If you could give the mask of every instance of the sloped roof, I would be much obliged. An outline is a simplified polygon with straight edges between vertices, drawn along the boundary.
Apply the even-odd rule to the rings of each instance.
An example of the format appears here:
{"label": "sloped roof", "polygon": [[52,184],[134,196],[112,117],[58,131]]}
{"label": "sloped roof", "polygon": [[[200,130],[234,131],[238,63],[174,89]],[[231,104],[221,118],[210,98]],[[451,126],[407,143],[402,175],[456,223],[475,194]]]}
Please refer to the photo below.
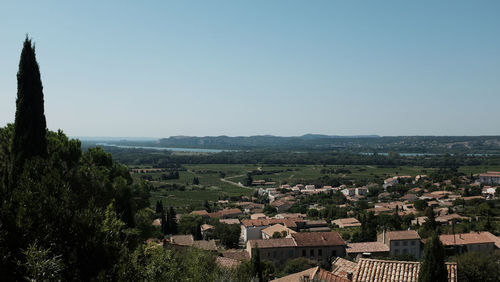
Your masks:
{"label": "sloped roof", "polygon": [[350,273],[354,273],[356,269],[357,265],[357,263],[344,259],[340,257],[337,257],[332,263],[332,272],[336,275],[347,279],[347,274]]}
{"label": "sloped roof", "polygon": [[238,267],[241,263],[241,261],[239,260],[234,259],[226,257],[221,257],[219,255],[216,259],[216,262],[220,267],[225,268],[234,268]]}
{"label": "sloped roof", "polygon": [[185,246],[192,246],[194,241],[193,235],[172,235],[170,239],[170,242],[173,244]]}
{"label": "sloped roof", "polygon": [[472,233],[452,234],[448,234],[440,235],[440,239],[442,243],[446,246],[461,245],[474,244],[491,243],[498,244],[498,238],[489,232],[470,232]]}
{"label": "sloped roof", "polygon": [[266,234],[271,237],[272,237],[275,232],[279,232],[280,233],[284,231],[288,234],[292,233],[296,233],[296,232],[280,224],[276,224],[261,230],[261,232]]}
{"label": "sloped roof", "polygon": [[285,219],[244,219],[240,222],[246,227],[257,226],[268,226],[279,223],[283,224],[288,227],[297,227],[296,222],[301,222],[304,220],[300,218],[287,218]]}
{"label": "sloped roof", "polygon": [[311,281],[339,282],[351,282],[345,278],[336,275],[326,270],[319,267],[314,267],[303,271],[285,276],[271,281],[280,282],[299,282],[305,281],[305,276]]}
{"label": "sloped roof", "polygon": [[346,244],[341,237],[338,232],[304,232],[302,233],[295,233],[290,235],[295,241],[297,245],[301,247],[308,246],[327,246],[338,245],[342,246]]}
{"label": "sloped roof", "polygon": [[392,231],[386,232],[386,240],[404,240],[421,239],[418,233],[414,230],[406,230],[402,231]]}
{"label": "sloped roof", "polygon": [[262,248],[271,248],[288,247],[292,247],[296,246],[294,239],[290,238],[278,238],[276,239],[266,239],[248,240],[249,245],[250,244],[251,248],[257,248],[255,247]]}
{"label": "sloped roof", "polygon": [[366,253],[389,252],[389,246],[386,245],[381,242],[362,242],[360,243],[348,243],[347,246],[346,251],[348,254],[355,253]]}
{"label": "sloped roof", "polygon": [[208,240],[210,241],[202,240],[197,240],[195,241],[194,241],[192,246],[198,248],[205,250],[213,251],[217,250],[217,246],[216,245],[215,240]]}
{"label": "sloped roof", "polygon": [[[358,263],[356,270],[353,276],[353,282],[362,281],[373,281],[396,282],[414,282],[418,281],[418,275],[421,264],[420,262],[396,261],[381,260],[361,258]],[[446,267],[448,272],[448,281],[457,281],[457,263],[446,263]]]}

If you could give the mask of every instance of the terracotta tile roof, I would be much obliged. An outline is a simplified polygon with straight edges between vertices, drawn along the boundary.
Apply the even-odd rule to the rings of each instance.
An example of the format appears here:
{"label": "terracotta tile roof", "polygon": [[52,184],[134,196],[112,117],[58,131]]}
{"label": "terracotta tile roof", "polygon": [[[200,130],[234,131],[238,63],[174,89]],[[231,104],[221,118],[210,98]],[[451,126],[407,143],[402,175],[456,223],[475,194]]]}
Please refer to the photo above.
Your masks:
{"label": "terracotta tile roof", "polygon": [[370,253],[385,252],[389,252],[389,246],[386,245],[381,242],[364,242],[360,243],[348,243],[347,246],[346,251],[348,254],[361,253]]}
{"label": "terracotta tile roof", "polygon": [[280,238],[276,239],[266,239],[248,240],[249,245],[250,244],[251,248],[270,248],[291,247],[295,247],[296,245],[294,239],[290,238]]}
{"label": "terracotta tile roof", "polygon": [[250,258],[249,253],[245,250],[237,250],[231,249],[233,250],[229,250],[223,251],[221,253],[223,257],[225,257],[237,260],[250,260]]}
{"label": "terracotta tile roof", "polygon": [[228,216],[233,215],[238,215],[242,213],[243,212],[239,209],[235,208],[230,208],[232,209],[224,209],[220,211],[209,213],[208,214],[209,217],[211,218]]}
{"label": "terracotta tile roof", "polygon": [[291,233],[296,233],[296,232],[280,224],[276,224],[261,230],[261,232],[266,234],[271,237],[272,237],[275,232],[279,232],[280,233],[284,231],[288,234],[287,235]]}
{"label": "terracotta tile roof", "polygon": [[184,246],[192,246],[194,241],[194,239],[192,235],[172,235],[170,239],[170,242],[173,244]]}
{"label": "terracotta tile roof", "polygon": [[355,218],[342,218],[340,219],[332,220],[331,224],[332,222],[342,228],[347,227],[354,227],[361,226],[361,223]]}
{"label": "terracotta tile roof", "polygon": [[404,231],[392,231],[386,232],[386,240],[404,240],[421,239],[418,233],[414,230],[408,230]]}
{"label": "terracotta tile roof", "polygon": [[[358,263],[358,266],[353,276],[353,282],[362,281],[373,281],[396,282],[409,282],[418,281],[418,273],[420,269],[420,262],[393,261],[370,259],[361,258]],[[448,271],[448,281],[457,281],[457,267],[456,263],[446,263],[446,267]]]}
{"label": "terracotta tile roof", "polygon": [[304,232],[300,233],[295,233],[290,235],[296,242],[297,246],[324,246],[341,245],[345,245],[344,241],[341,237],[338,232]]}
{"label": "terracotta tile roof", "polygon": [[288,227],[297,227],[296,222],[301,222],[304,220],[300,218],[287,218],[285,219],[244,219],[240,222],[246,227],[257,226],[266,226],[281,223],[279,224],[283,224]]}
{"label": "terracotta tile roof", "polygon": [[202,240],[197,240],[193,242],[192,246],[198,248],[205,250],[213,251],[217,250],[217,246],[216,245],[215,240],[208,240],[210,241]]}
{"label": "terracotta tile roof", "polygon": [[240,224],[240,223],[239,219],[219,219],[219,222],[227,224]]}
{"label": "terracotta tile roof", "polygon": [[338,257],[332,262],[332,272],[336,275],[347,279],[348,273],[349,273],[353,274],[355,271],[357,267],[357,263]]}
{"label": "terracotta tile roof", "polygon": [[234,259],[225,257],[221,257],[219,255],[216,259],[216,263],[222,268],[234,268],[238,267],[241,263],[241,261]]}
{"label": "terracotta tile roof", "polygon": [[212,225],[206,224],[202,224],[201,227],[201,231],[205,231],[207,230],[214,229],[214,226]]}
{"label": "terracotta tile roof", "polygon": [[472,232],[470,233],[454,234],[456,235],[450,234],[440,235],[440,239],[442,243],[446,246],[461,245],[475,244],[492,243],[496,244],[498,242],[498,238],[489,232]]}
{"label": "terracotta tile roof", "polygon": [[444,223],[454,219],[464,220],[469,219],[468,217],[464,217],[459,215],[455,213],[453,214],[452,214],[441,216],[436,217],[435,220],[438,222]]}
{"label": "terracotta tile roof", "polygon": [[191,214],[195,214],[203,216],[206,215],[204,216],[208,215],[208,212],[205,210],[194,210],[196,211],[192,211]]}
{"label": "terracotta tile roof", "polygon": [[314,267],[309,269],[273,280],[271,281],[280,282],[301,282],[307,280],[304,278],[310,279],[307,281],[313,281],[336,282],[350,282],[350,280],[345,279],[347,278],[340,277],[326,270],[319,267]]}

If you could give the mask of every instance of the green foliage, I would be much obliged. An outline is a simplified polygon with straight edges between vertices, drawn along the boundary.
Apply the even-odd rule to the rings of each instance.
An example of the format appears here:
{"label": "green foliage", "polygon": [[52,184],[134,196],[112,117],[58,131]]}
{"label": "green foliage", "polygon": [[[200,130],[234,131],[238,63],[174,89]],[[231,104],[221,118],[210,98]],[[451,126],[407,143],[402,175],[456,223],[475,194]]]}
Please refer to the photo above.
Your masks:
{"label": "green foliage", "polygon": [[36,60],[35,50],[30,39],[26,37],[21,54],[17,76],[18,84],[18,88],[16,104],[16,111],[13,136],[12,141],[12,153],[11,157],[13,162],[11,174],[11,185],[16,185],[18,176],[22,171],[25,161],[37,156],[44,158],[47,156],[46,123],[44,112],[44,105],[43,90],[38,63]]}
{"label": "green foliage", "polygon": [[278,210],[274,207],[268,204],[265,204],[263,209],[263,213],[268,216],[272,216],[276,215],[277,211]]}
{"label": "green foliage", "polygon": [[62,276],[61,276],[64,266],[63,262],[60,255],[52,255],[50,249],[45,249],[40,247],[35,243],[28,245],[27,250],[23,252],[25,258],[26,280],[31,281],[57,281],[61,280]]}
{"label": "green foliage", "polygon": [[180,218],[178,226],[178,230],[180,234],[192,234],[195,238],[196,239],[201,239],[200,228],[200,227],[202,223],[202,219],[200,215],[192,214],[186,214],[188,215],[184,215]]}
{"label": "green foliage", "polygon": [[414,207],[419,211],[424,211],[427,207],[427,202],[425,200],[417,199],[414,203]]}
{"label": "green foliage", "polygon": [[497,253],[491,253],[467,252],[455,258],[458,265],[458,276],[460,281],[469,282],[476,281],[480,281],[489,282],[498,281],[500,274],[500,255]]}
{"label": "green foliage", "polygon": [[444,282],[448,281],[448,275],[447,270],[445,264],[445,251],[444,247],[439,239],[437,232],[435,232],[425,245],[424,254],[424,259],[421,267],[419,273],[418,282]]}
{"label": "green foliage", "polygon": [[315,262],[306,258],[301,257],[288,260],[285,264],[282,270],[279,274],[279,276],[284,276],[303,271],[305,270],[316,266]]}
{"label": "green foliage", "polygon": [[366,213],[362,213],[360,214],[358,219],[361,223],[361,230],[353,234],[352,239],[353,242],[363,242],[376,241],[377,233],[377,220],[373,212],[370,212]]}
{"label": "green foliage", "polygon": [[228,224],[222,223],[217,221],[214,225],[215,228],[214,233],[215,238],[220,240],[220,243],[224,245],[227,248],[237,248],[238,246],[240,236],[241,232],[241,227],[237,224]]}

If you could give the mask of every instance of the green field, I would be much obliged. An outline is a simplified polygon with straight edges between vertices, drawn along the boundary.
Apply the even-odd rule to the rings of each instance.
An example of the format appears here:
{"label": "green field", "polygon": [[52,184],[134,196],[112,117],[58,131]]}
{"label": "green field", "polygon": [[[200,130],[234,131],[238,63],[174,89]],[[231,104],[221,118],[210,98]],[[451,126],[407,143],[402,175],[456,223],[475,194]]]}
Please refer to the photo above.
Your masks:
{"label": "green field", "polygon": [[[225,179],[237,183],[243,181],[247,173],[254,170],[260,170],[264,172],[276,171],[270,174],[254,175],[252,179],[257,180],[263,179],[273,181],[278,185],[285,183],[292,184],[302,183],[306,184],[310,181],[325,175],[356,180],[367,180],[372,181],[376,179],[380,180],[397,175],[408,175],[415,176],[419,174],[428,174],[437,169],[433,168],[413,167],[407,166],[389,168],[363,165],[334,166],[312,165],[270,165],[264,166],[233,164],[203,164],[199,165],[182,165],[187,171],[179,171],[179,179],[162,181],[156,181],[150,182],[156,187],[166,184],[175,184],[185,186],[185,191],[158,188],[152,192],[151,203],[152,207],[160,199],[168,206],[173,206],[180,210],[184,210],[188,207],[201,208],[205,200],[216,201],[224,197],[237,196],[249,196],[254,192],[254,188],[241,187],[222,181],[220,177],[220,172],[225,173]],[[458,169],[465,174],[485,172],[489,170],[500,170],[500,166],[463,166]],[[342,168],[350,170],[351,174],[322,174],[320,169],[332,169]],[[192,185],[194,176],[199,179],[201,185]],[[162,173],[149,173],[154,179],[158,179]],[[142,174],[132,174],[134,178],[140,178]]]}

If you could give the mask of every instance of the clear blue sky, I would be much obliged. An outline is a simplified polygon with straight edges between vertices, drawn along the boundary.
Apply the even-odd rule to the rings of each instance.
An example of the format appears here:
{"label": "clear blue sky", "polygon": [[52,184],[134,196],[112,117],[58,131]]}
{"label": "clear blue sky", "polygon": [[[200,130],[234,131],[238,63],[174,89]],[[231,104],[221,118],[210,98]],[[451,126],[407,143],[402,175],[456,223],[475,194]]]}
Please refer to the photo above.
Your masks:
{"label": "clear blue sky", "polygon": [[3,1],[0,10],[0,127],[15,119],[16,76],[21,48],[26,32],[35,41],[44,87],[46,117],[50,130],[62,129],[70,136],[133,136],[164,137],[174,135],[244,135],[267,134],[291,136],[312,133],[345,135],[364,134],[397,135],[500,135],[500,1],[268,1],[30,1]]}

